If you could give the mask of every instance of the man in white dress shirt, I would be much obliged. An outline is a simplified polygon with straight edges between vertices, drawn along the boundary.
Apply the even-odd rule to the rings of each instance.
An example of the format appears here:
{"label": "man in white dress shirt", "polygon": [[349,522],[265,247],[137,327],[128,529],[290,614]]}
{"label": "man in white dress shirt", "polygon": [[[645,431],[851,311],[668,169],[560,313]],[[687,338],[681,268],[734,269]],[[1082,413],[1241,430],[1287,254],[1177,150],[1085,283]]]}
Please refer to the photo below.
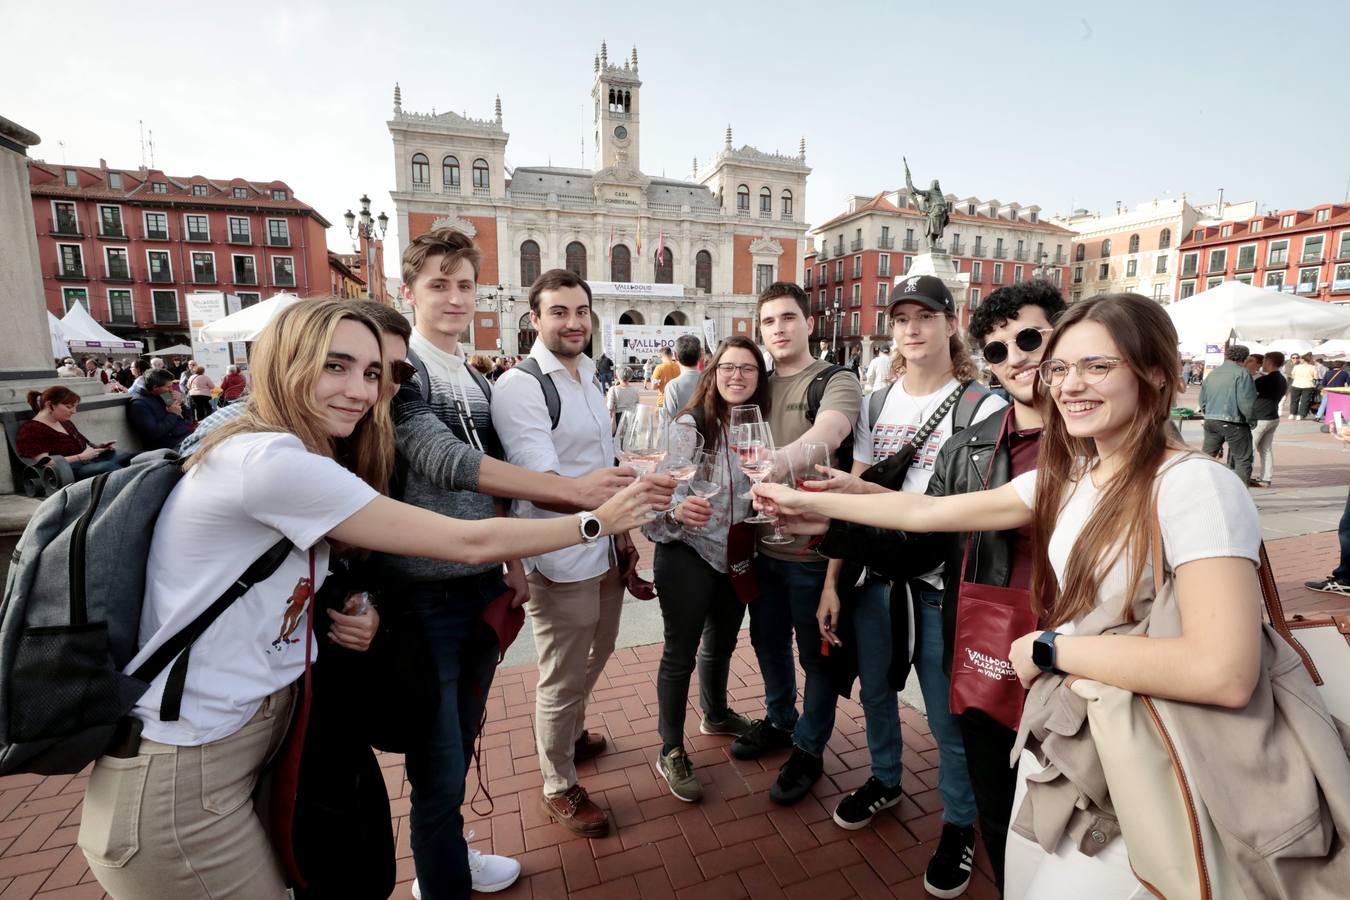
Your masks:
{"label": "man in white dress shirt", "polygon": [[[588,735],[584,727],[586,701],[614,648],[625,589],[616,554],[633,546],[625,534],[612,539],[589,539],[580,545],[524,560],[531,597],[527,604],[539,659],[535,730],[544,781],[542,803],[545,814],[576,834],[598,836],[608,832],[608,814],[591,800],[577,780],[576,761],[601,753],[606,743],[601,735]],[[596,377],[594,362],[583,353],[591,342],[591,290],[584,280],[568,270],[556,269],[541,274],[529,291],[530,319],[538,334],[529,357],[499,378],[491,400],[492,422],[510,463],[522,468],[576,478],[613,465],[615,457],[610,414]],[[517,517],[539,518],[561,515],[526,500],[514,500],[511,514]],[[667,502],[675,482],[667,476],[647,476],[665,489]],[[556,393],[559,410],[555,427],[546,395],[549,390]]]}

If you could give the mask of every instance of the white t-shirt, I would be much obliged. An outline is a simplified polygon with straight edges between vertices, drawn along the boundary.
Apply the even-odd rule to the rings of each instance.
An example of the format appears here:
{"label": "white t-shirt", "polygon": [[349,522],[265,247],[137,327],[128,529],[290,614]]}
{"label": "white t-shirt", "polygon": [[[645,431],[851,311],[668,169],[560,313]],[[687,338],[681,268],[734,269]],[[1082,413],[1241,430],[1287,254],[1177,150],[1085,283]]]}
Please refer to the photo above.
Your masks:
{"label": "white t-shirt", "polygon": [[374,489],[335,461],[306,451],[298,437],[283,433],[253,433],[233,437],[214,448],[206,460],[189,470],[168,497],[157,520],[150,551],[139,636],[140,650],[124,671],[131,672],[158,647],[213,603],[242,572],[284,535],[296,545],[277,571],[239,598],[192,645],[179,720],[172,722],[159,721],[160,702],[170,666],[155,679],[134,710],[148,739],[181,746],[200,745],[233,734],[253,716],[264,698],[299,678],[304,672],[306,615],[290,611],[290,600],[300,580],[309,578],[308,548],[316,545],[315,592],[327,573],[328,547],[322,536],[379,496]]}
{"label": "white t-shirt", "polygon": [[[905,378],[903,374],[894,384],[886,398],[875,428],[869,426],[869,398],[864,398],[854,429],[854,460],[870,465],[883,461],[893,455],[916,434],[949,395],[960,385],[954,377],[935,392],[922,396],[912,396],[904,390]],[[923,447],[918,448],[902,488],[905,492],[924,493],[932,475],[939,450],[953,432],[953,418],[956,408],[955,403],[931,434]],[[991,394],[981,402],[970,425],[974,425],[1007,406],[1006,400]]]}
{"label": "white t-shirt", "polygon": [[[1213,461],[1199,457],[1165,465],[1158,491],[1158,507],[1165,560],[1172,570],[1197,559],[1239,557],[1259,564],[1260,526],[1258,513],[1247,489],[1232,471]],[[1102,495],[1089,476],[1074,484],[1061,513],[1047,549],[1048,558],[1057,578],[1062,583],[1073,546]],[[1108,604],[1113,609],[1123,609],[1130,563],[1119,553],[1102,582],[1097,605]],[[1034,509],[1036,471],[1032,470],[1014,478],[1012,484],[1027,508]],[[1135,602],[1150,601],[1154,594],[1151,560],[1144,568],[1134,596]],[[1057,631],[1072,633],[1072,627],[1062,626]]]}

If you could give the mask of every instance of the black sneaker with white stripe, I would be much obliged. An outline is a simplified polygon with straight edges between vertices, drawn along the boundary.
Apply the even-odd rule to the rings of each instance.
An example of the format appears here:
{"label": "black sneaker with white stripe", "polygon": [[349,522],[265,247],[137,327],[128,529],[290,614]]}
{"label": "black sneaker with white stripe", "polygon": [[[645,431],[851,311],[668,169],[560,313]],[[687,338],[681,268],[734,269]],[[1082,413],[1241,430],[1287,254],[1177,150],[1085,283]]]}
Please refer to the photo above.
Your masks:
{"label": "black sneaker with white stripe", "polygon": [[975,832],[972,826],[963,827],[944,822],[942,834],[937,848],[927,867],[924,880],[924,887],[928,894],[941,898],[955,898],[964,893],[971,879],[975,849]]}
{"label": "black sneaker with white stripe", "polygon": [[1324,580],[1310,581],[1305,582],[1305,587],[1311,590],[1335,594],[1346,595],[1350,595],[1350,584],[1343,583],[1332,575]]}
{"label": "black sneaker with white stripe", "polygon": [[833,815],[834,822],[844,829],[857,830],[868,825],[876,813],[899,803],[902,793],[899,785],[888,788],[873,775],[860,788],[843,798],[839,803]]}

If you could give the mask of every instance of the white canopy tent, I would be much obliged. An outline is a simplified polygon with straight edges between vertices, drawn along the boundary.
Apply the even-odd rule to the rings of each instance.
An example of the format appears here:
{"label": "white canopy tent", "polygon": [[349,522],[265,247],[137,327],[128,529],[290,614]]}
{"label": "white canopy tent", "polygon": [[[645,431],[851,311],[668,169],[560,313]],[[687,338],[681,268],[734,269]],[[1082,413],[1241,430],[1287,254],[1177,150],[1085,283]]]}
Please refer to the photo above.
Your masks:
{"label": "white canopy tent", "polygon": [[204,342],[219,343],[255,340],[277,314],[300,299],[297,294],[284,292],[203,326],[198,333],[198,339]]}
{"label": "white canopy tent", "polygon": [[179,356],[184,357],[191,357],[193,353],[193,349],[190,345],[184,344],[179,344],[168,347],[159,349],[146,354],[151,357]]}
{"label": "white canopy tent", "polygon": [[1344,339],[1337,339],[1327,341],[1314,347],[1311,352],[1316,356],[1321,356],[1331,359],[1339,359],[1350,358],[1350,340]]}
{"label": "white canopy tent", "polygon": [[1258,288],[1235,281],[1228,281],[1165,308],[1177,329],[1179,340],[1184,344],[1196,342],[1222,343],[1232,338],[1248,341],[1273,342],[1282,339],[1300,339],[1307,341],[1335,338],[1350,338],[1350,309],[1285,293]]}
{"label": "white canopy tent", "polygon": [[131,355],[139,355],[144,347],[142,342],[124,340],[109,332],[96,322],[80,303],[75,303],[60,322],[62,335],[71,352]]}

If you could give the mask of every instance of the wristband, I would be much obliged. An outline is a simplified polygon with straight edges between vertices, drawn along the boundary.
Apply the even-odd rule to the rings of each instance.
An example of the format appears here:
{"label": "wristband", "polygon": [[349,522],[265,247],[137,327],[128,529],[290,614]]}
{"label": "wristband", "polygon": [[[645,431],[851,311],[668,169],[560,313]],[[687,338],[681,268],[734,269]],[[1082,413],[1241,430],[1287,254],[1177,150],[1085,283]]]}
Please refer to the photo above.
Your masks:
{"label": "wristband", "polygon": [[680,528],[683,527],[683,524],[675,514],[675,509],[666,510],[665,516],[666,522],[674,527]]}

